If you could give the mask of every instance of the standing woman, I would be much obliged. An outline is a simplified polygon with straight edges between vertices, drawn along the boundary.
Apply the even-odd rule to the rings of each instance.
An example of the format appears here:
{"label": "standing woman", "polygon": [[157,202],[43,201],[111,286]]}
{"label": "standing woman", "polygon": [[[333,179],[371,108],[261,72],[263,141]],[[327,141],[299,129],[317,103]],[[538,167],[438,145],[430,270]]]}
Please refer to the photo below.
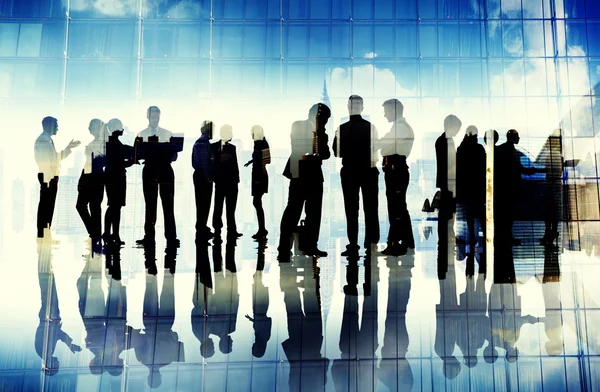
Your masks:
{"label": "standing woman", "polygon": [[106,244],[113,243],[118,246],[125,244],[120,237],[119,232],[121,208],[126,205],[126,168],[131,166],[134,162],[133,155],[133,147],[123,144],[118,138],[123,135],[123,125],[121,121],[115,118],[110,120],[107,125],[110,135],[106,144],[106,168],[105,172],[106,180],[106,189],[108,201],[108,206],[105,216],[105,227],[103,237]]}
{"label": "standing woman", "polygon": [[90,237],[95,242],[100,241],[101,231],[101,205],[104,195],[104,169],[106,162],[106,151],[107,131],[103,122],[98,119],[91,119],[88,129],[94,140],[87,145],[85,149],[85,164],[78,185],[78,196],[76,204],[76,208],[87,230]]}
{"label": "standing woman", "polygon": [[253,204],[256,210],[259,227],[258,231],[251,237],[255,239],[264,239],[268,233],[265,227],[264,211],[262,205],[262,195],[268,192],[268,174],[266,169],[266,165],[271,163],[271,161],[269,145],[264,136],[264,129],[259,125],[254,125],[251,130],[251,134],[254,141],[254,147],[252,156],[252,160],[248,161],[244,166],[246,167],[252,164],[252,185],[251,190],[253,198]]}

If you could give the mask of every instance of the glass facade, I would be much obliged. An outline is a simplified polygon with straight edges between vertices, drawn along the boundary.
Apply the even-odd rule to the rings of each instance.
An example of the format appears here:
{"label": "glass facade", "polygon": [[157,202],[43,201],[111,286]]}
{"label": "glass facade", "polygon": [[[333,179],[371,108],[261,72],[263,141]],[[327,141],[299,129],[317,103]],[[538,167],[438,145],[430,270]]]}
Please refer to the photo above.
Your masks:
{"label": "glass facade", "polygon": [[[600,273],[600,0],[0,0],[0,96],[3,144],[0,148],[0,264],[24,277],[19,284],[11,272],[0,278],[0,313],[0,390],[197,390],[469,390],[598,390],[600,375],[598,326],[600,297],[594,277]],[[364,97],[365,115],[383,135],[390,128],[381,104],[392,97],[404,103],[404,116],[415,132],[407,199],[417,242],[414,256],[399,260],[367,258],[354,265],[339,255],[347,242],[339,159],[323,162],[324,198],[319,245],[331,254],[313,263],[301,257],[282,267],[276,260],[279,225],[288,197],[288,181],[281,175],[290,153],[291,123],[304,118],[312,104],[325,101],[333,112],[327,127],[330,144],[337,126],[348,120],[348,98],[352,93]],[[122,280],[108,273],[108,255],[93,256],[82,242],[85,231],[75,208],[84,154],[77,150],[63,163],[53,227],[56,243],[32,240],[39,189],[32,149],[44,116],[58,117],[57,149],[72,139],[86,139],[91,118],[122,119],[127,143],[148,124],[145,111],[151,104],[161,107],[161,126],[185,136],[185,146],[174,165],[176,186],[175,213],[182,246],[177,255],[177,275],[161,269],[152,276],[142,250],[127,247],[121,251]],[[503,144],[509,129],[519,130],[523,166],[544,166],[544,147],[551,133],[560,128],[564,169],[561,174],[564,211],[559,251],[526,241],[527,236],[541,236],[545,226],[538,210],[545,174],[524,177],[514,234],[525,241],[510,254],[515,279],[499,284],[484,258],[468,256],[467,245],[457,245],[443,279],[439,279],[438,222],[421,206],[436,193],[435,141],[444,130],[444,118],[451,113],[462,119],[463,129],[455,138],[457,147],[468,125],[477,126],[481,144],[486,130],[496,129]],[[217,260],[227,258],[227,245],[209,247],[207,257],[194,244],[195,205],[190,156],[203,120],[232,125],[241,175],[237,222],[244,236],[233,249],[237,273],[215,271]],[[251,195],[250,169],[241,166],[252,157],[251,126],[260,123],[271,146],[270,185],[263,200],[270,239],[266,251],[248,238],[257,225]],[[121,225],[128,246],[142,233],[144,212],[141,168],[128,169],[128,194]],[[379,217],[383,243],[389,227],[383,173],[379,178]],[[216,321],[195,319],[202,291],[218,305],[201,316],[214,316]],[[199,259],[212,262],[211,288],[196,267]],[[40,293],[46,317],[36,330]],[[457,239],[467,231],[462,215],[455,227]],[[253,320],[260,309],[264,329]],[[355,279],[356,295],[347,295]],[[201,340],[199,329],[213,338]],[[159,243],[158,264],[164,263]],[[18,294],[22,304],[10,302]]]}

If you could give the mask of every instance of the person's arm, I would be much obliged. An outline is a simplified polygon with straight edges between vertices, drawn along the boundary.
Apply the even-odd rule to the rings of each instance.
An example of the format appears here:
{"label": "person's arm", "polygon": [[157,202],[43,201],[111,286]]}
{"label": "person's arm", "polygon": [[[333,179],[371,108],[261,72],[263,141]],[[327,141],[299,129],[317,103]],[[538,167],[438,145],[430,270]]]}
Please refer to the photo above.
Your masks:
{"label": "person's arm", "polygon": [[73,148],[75,148],[81,144],[80,141],[71,140],[65,149],[60,152],[58,158],[59,160],[63,160],[71,154]]}
{"label": "person's arm", "polygon": [[197,169],[199,168],[198,157],[199,153],[198,152],[198,142],[196,142],[193,147],[191,160],[193,169]]}
{"label": "person's arm", "polygon": [[340,129],[339,126],[336,130],[332,146],[332,148],[335,157],[341,157],[340,151],[341,151],[339,144]]}
{"label": "person's arm", "polygon": [[231,144],[232,150],[233,163],[232,164],[234,169],[234,173],[237,184],[238,182],[239,184],[240,180],[239,166],[237,158],[237,149],[235,145]]}
{"label": "person's arm", "polygon": [[330,158],[331,154],[328,143],[328,135],[323,131],[324,132],[319,132],[318,139],[319,149],[319,153],[320,157],[322,160],[326,160]]}

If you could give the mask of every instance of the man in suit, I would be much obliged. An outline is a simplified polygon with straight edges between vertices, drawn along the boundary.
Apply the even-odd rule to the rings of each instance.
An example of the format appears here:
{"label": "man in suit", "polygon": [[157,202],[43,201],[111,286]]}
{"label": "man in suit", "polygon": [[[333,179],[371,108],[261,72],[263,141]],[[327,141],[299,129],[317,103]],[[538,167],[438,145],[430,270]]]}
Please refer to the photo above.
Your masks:
{"label": "man in suit", "polygon": [[362,97],[353,94],[348,100],[349,120],[338,128],[333,144],[333,150],[336,157],[342,158],[341,181],[343,193],[349,244],[341,256],[356,256],[360,248],[358,241],[359,192],[362,191],[366,230],[364,244],[367,252],[371,252],[371,245],[379,242],[378,199],[378,181],[379,171],[376,166],[377,160],[377,142],[378,138],[375,126],[361,116],[364,107]]}
{"label": "man in suit", "polygon": [[238,184],[240,181],[239,170],[236,151],[236,146],[230,143],[232,136],[232,129],[231,125],[223,125],[220,130],[221,141],[214,144],[216,150],[214,175],[215,193],[213,216],[213,226],[216,237],[220,236],[220,232],[223,225],[222,218],[223,204],[225,203],[227,212],[226,212],[228,236],[239,238],[243,235],[237,232],[235,217],[235,213],[238,195]]}
{"label": "man in suit", "polygon": [[312,106],[308,114],[308,119],[294,122],[292,126],[291,137],[292,151],[284,170],[283,175],[290,180],[288,199],[288,203],[282,217],[278,250],[280,260],[288,260],[292,241],[292,234],[300,219],[304,207],[306,213],[305,230],[300,241],[300,247],[305,254],[323,257],[327,256],[327,252],[318,249],[317,245],[320,229],[322,207],[323,187],[322,161],[330,158],[330,152],[328,144],[328,136],[325,132],[325,126],[331,114],[330,110],[325,104],[319,103]]}
{"label": "man in suit", "polygon": [[56,150],[52,137],[58,133],[58,123],[56,118],[48,116],[42,120],[43,131],[35,141],[34,150],[36,162],[39,168],[38,177],[40,184],[40,197],[37,215],[37,234],[38,238],[43,238],[45,229],[51,226],[54,209],[58,187],[60,168],[60,161],[64,159],[70,154],[72,149],[80,145],[80,142],[72,140],[64,150],[59,153]]}
{"label": "man in suit", "polygon": [[386,194],[390,227],[388,236],[387,247],[382,253],[386,255],[399,256],[407,253],[408,248],[414,249],[415,246],[410,215],[407,208],[406,197],[410,176],[407,164],[407,159],[411,152],[414,141],[414,132],[403,116],[404,107],[398,99],[391,99],[383,102],[384,114],[387,120],[393,124],[390,130],[380,141],[386,188]]}
{"label": "man in suit", "polygon": [[144,159],[144,166],[142,174],[144,199],[146,204],[144,231],[146,236],[142,239],[135,242],[139,245],[149,245],[155,242],[155,227],[157,216],[157,200],[160,193],[165,223],[165,237],[169,246],[180,246],[177,238],[174,211],[174,173],[170,163],[177,159],[177,152],[173,152],[170,145],[173,134],[159,125],[161,110],[155,106],[150,106],[147,110],[148,127],[140,132],[137,136],[134,148],[136,161]]}
{"label": "man in suit", "polygon": [[210,142],[213,132],[213,123],[210,121],[203,121],[201,128],[201,136],[195,143],[193,147],[192,158],[192,165],[195,170],[193,176],[195,195],[196,208],[197,212],[196,217],[196,244],[202,237],[202,242],[206,242],[212,235],[209,228],[206,226],[209,213],[211,200],[213,191],[213,181],[215,166],[215,150]]}

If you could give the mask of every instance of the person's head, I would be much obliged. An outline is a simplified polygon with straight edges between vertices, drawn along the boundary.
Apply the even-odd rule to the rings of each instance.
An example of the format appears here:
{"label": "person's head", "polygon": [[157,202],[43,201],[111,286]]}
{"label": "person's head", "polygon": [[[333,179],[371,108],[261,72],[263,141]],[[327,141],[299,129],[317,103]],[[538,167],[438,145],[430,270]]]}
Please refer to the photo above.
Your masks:
{"label": "person's head", "polygon": [[92,136],[97,139],[101,136],[104,129],[104,122],[99,119],[95,118],[90,121],[88,128],[89,131]]}
{"label": "person's head", "polygon": [[223,142],[226,142],[231,140],[232,138],[232,126],[227,124],[224,124],[220,129],[220,137]]}
{"label": "person's head", "polygon": [[119,119],[116,118],[110,119],[107,124],[107,129],[110,134],[113,135],[113,134],[118,135],[122,135],[123,133],[124,128],[122,123]]}
{"label": "person's head", "polygon": [[455,379],[461,371],[461,365],[459,361],[454,357],[450,357],[445,359],[444,360],[444,367],[443,371],[446,378],[450,380]]}
{"label": "person's head", "polygon": [[150,106],[147,110],[147,118],[149,122],[149,126],[152,128],[156,128],[159,124],[161,111],[160,110],[157,106]]}
{"label": "person's head", "polygon": [[450,114],[445,118],[444,123],[444,129],[447,136],[448,137],[453,137],[459,132],[462,125],[462,123],[458,117],[452,114]]}
{"label": "person's head", "polygon": [[215,353],[215,347],[214,342],[211,338],[207,338],[204,342],[201,341],[200,350],[201,356],[204,358],[211,358]]}
{"label": "person's head", "polygon": [[233,343],[232,339],[230,335],[225,335],[227,336],[222,337],[219,342],[219,347],[220,351],[224,354],[228,354],[232,352],[233,347]]}
{"label": "person's head", "polygon": [[123,359],[119,358],[118,359],[118,364],[113,366],[110,366],[106,368],[107,372],[112,376],[121,376],[123,371]]}
{"label": "person's head", "polygon": [[513,129],[510,129],[507,133],[506,135],[508,143],[509,142],[515,144],[515,145],[519,143],[520,138],[517,130]]}
{"label": "person's head", "polygon": [[253,140],[256,141],[263,140],[265,136],[264,137],[264,132],[263,128],[259,125],[253,125],[251,129],[251,135]]}
{"label": "person's head", "polygon": [[384,110],[384,116],[389,122],[393,122],[397,119],[403,117],[403,113],[404,107],[402,103],[397,99],[389,99],[384,102],[382,106]]}
{"label": "person's head", "polygon": [[264,355],[266,351],[267,343],[264,339],[260,339],[257,337],[255,342],[253,343],[252,348],[252,355],[256,358],[262,358]]}
{"label": "person's head", "polygon": [[493,140],[493,144],[496,145],[499,139],[499,135],[497,131],[492,129],[489,129],[484,136],[484,142],[487,146],[488,142],[488,140]]}
{"label": "person's head", "polygon": [[322,103],[318,103],[313,105],[309,111],[309,119],[319,128],[323,128],[326,124],[328,120],[331,116],[331,112],[330,108],[326,105]]}
{"label": "person's head", "polygon": [[101,374],[103,370],[102,363],[102,357],[97,355],[95,357],[91,359],[89,363],[89,367],[90,373],[95,375],[99,375]]}
{"label": "person's head", "polygon": [[473,125],[469,125],[471,126],[468,126],[465,132],[465,135],[471,137],[477,137],[478,133],[478,130],[476,126]]}
{"label": "person's head", "polygon": [[211,139],[213,135],[213,129],[214,125],[212,121],[208,120],[206,120],[202,122],[201,127],[201,134],[203,135],[207,135],[209,139]]}
{"label": "person's head", "polygon": [[52,135],[56,135],[56,134],[58,130],[58,123],[56,118],[49,116],[45,117],[42,121],[43,132]]}
{"label": "person's head", "polygon": [[348,106],[349,114],[352,115],[357,115],[361,114],[364,108],[364,105],[363,98],[357,95],[351,95],[348,100]]}

